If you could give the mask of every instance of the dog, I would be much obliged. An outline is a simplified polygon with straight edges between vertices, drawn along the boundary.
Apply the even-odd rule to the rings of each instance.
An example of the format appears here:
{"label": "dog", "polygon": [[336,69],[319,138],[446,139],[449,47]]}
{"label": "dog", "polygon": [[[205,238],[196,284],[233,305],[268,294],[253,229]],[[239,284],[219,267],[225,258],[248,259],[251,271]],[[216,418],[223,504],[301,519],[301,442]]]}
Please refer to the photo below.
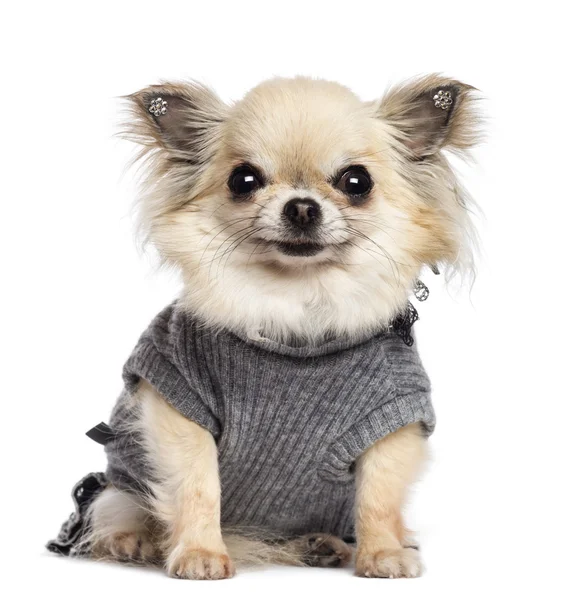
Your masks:
{"label": "dog", "polygon": [[426,439],[435,426],[429,384],[410,334],[415,312],[408,303],[423,268],[444,269],[448,276],[472,272],[475,238],[470,217],[471,199],[456,179],[445,152],[466,153],[479,139],[478,97],[473,87],[435,74],[396,85],[377,101],[364,102],[341,84],[303,77],[267,80],[231,106],[224,103],[209,88],[194,82],[162,83],[126,97],[130,115],[122,134],[139,145],[146,175],[138,198],[142,237],[154,245],[164,262],[179,268],[184,283],[180,297],[153,320],[124,367],[124,388],[109,422],[89,433],[106,446],[108,471],[88,476],[74,490],[77,509],[50,548],[62,553],[164,565],[169,575],[189,579],[221,579],[233,576],[236,563],[265,562],[342,567],[350,562],[355,544],[355,574],[366,577],[416,577],[422,573],[421,554],[402,518],[407,492],[426,460]]}

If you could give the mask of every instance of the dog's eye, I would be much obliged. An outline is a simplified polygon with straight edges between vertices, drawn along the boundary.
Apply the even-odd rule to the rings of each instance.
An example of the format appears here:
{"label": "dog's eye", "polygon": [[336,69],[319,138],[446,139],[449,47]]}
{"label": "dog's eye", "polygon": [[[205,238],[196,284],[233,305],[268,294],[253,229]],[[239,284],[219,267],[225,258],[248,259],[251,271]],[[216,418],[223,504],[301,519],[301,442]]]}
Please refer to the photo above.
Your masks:
{"label": "dog's eye", "polygon": [[247,165],[243,165],[234,169],[230,176],[228,184],[230,189],[235,197],[244,197],[249,195],[263,185],[262,180],[258,173],[251,167]]}
{"label": "dog's eye", "polygon": [[370,175],[364,167],[360,166],[352,166],[343,172],[336,181],[336,188],[351,197],[357,202],[359,199],[363,199],[370,191],[372,187],[372,181]]}

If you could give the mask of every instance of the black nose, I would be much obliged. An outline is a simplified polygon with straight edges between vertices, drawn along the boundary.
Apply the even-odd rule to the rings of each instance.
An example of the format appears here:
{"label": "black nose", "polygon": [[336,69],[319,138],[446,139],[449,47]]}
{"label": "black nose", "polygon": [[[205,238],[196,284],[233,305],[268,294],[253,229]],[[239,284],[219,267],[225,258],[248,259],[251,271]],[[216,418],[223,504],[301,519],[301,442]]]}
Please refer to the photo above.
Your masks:
{"label": "black nose", "polygon": [[314,226],[319,222],[321,215],[321,210],[319,204],[310,198],[295,198],[288,201],[283,208],[283,213],[292,224],[304,230],[306,230]]}

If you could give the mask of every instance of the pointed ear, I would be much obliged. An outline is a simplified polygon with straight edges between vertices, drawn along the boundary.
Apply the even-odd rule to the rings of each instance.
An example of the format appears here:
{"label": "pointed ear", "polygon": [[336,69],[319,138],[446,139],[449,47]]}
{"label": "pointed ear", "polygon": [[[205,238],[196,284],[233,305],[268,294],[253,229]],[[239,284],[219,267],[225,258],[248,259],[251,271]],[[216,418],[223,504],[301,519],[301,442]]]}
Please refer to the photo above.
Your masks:
{"label": "pointed ear", "polygon": [[421,159],[434,154],[444,147],[448,147],[453,150],[467,150],[479,141],[479,121],[475,108],[475,88],[455,80],[447,79],[437,75],[431,75],[401,85],[387,92],[379,104],[379,115],[394,128],[397,137],[407,149],[413,159]]}
{"label": "pointed ear", "polygon": [[123,131],[126,137],[150,149],[157,147],[170,154],[172,158],[199,163],[201,158],[208,152],[209,145],[219,132],[220,125],[226,117],[227,107],[209,88],[194,82],[185,83],[165,83],[148,87],[127,97],[130,110],[130,118]]}

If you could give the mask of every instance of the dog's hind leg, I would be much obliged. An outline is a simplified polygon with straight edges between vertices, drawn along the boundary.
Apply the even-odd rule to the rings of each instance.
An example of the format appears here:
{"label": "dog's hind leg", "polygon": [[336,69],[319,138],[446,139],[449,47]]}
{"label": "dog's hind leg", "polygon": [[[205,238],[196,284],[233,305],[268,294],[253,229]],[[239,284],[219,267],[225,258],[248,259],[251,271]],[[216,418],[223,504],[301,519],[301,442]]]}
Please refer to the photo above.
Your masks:
{"label": "dog's hind leg", "polygon": [[89,542],[92,557],[99,559],[112,559],[126,562],[149,563],[159,562],[159,554],[155,544],[155,538],[151,518],[148,511],[140,500],[137,495],[109,486],[96,498],[91,507],[89,516],[90,522]]}

